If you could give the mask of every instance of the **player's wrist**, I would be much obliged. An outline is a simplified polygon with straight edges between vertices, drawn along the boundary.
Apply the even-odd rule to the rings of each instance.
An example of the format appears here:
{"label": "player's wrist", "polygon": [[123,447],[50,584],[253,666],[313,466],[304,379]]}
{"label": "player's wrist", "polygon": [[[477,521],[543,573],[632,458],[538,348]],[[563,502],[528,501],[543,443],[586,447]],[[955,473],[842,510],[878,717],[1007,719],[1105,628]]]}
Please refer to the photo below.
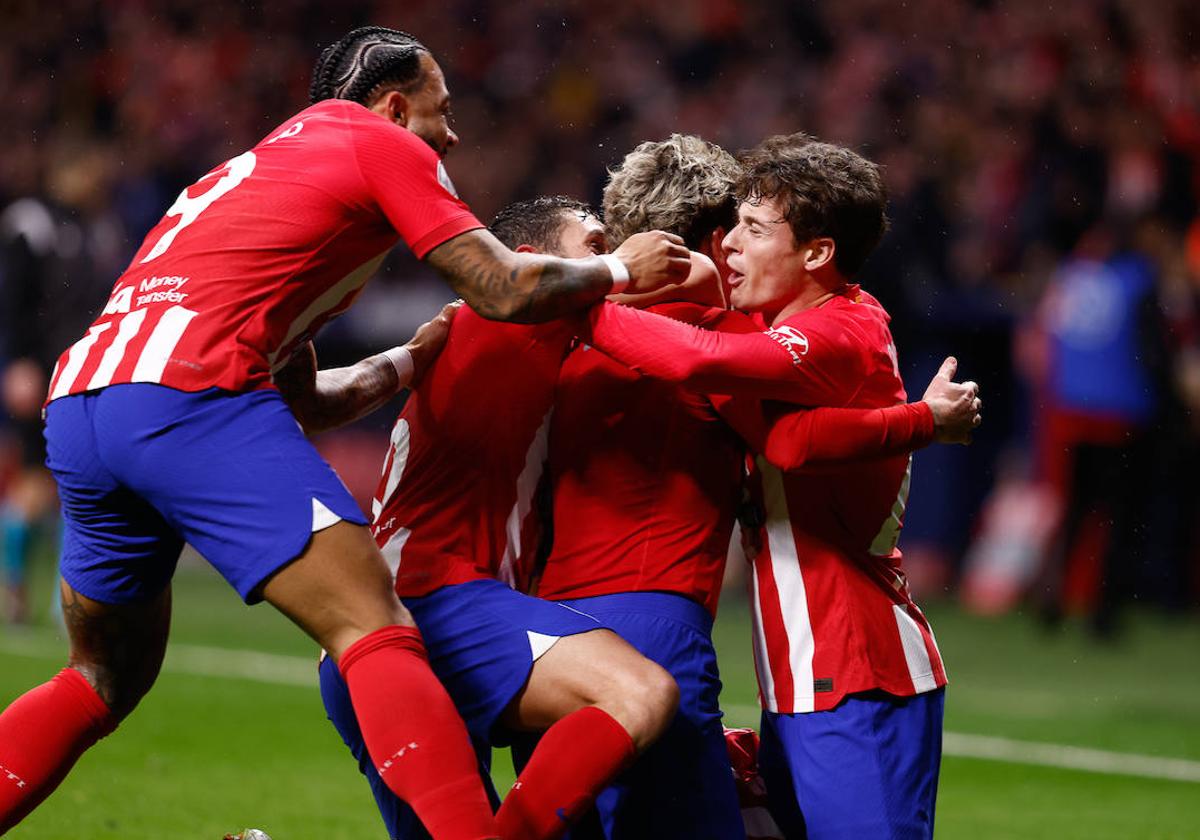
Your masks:
{"label": "player's wrist", "polygon": [[623,292],[630,282],[630,274],[628,269],[624,263],[617,257],[611,254],[598,255],[608,269],[612,280],[612,286],[609,294],[615,294]]}
{"label": "player's wrist", "polygon": [[409,385],[412,381],[415,370],[415,364],[412,353],[408,346],[397,346],[385,351],[381,354],[388,359],[395,371],[398,378],[397,391]]}

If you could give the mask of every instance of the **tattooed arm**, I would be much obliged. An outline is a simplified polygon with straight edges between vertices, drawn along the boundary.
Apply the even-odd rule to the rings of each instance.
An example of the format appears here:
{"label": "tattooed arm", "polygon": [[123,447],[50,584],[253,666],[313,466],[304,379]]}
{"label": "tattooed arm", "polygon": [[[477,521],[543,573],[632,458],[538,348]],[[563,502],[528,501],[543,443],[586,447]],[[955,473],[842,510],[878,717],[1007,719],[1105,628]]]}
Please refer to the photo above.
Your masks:
{"label": "tattooed arm", "polygon": [[[486,230],[477,229],[456,236],[431,251],[425,258],[469,305],[482,316],[493,320],[533,323],[550,320],[586,307],[601,299],[612,290],[613,276],[602,258],[566,259],[538,254],[512,252]],[[624,264],[630,276],[629,293],[650,291],[671,282],[683,282],[691,268],[689,253],[679,237],[656,231],[631,236],[612,255]]]}
{"label": "tattooed arm", "polygon": [[[403,388],[415,384],[444,346],[454,314],[460,304],[456,303],[446,305],[437,317],[422,326],[410,341],[401,348],[368,357],[351,366],[318,371],[316,353],[311,341],[300,348],[284,366],[274,374],[275,382],[306,434],[315,434],[345,425],[381,407]],[[402,361],[393,363],[391,355],[395,355]]]}

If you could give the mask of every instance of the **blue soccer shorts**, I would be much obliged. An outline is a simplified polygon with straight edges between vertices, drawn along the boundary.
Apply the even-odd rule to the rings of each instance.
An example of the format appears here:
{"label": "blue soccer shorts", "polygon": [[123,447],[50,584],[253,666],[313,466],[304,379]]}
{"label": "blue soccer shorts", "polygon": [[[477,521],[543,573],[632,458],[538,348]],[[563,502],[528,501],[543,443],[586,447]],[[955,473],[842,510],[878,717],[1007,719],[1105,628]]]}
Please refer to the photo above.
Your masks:
{"label": "blue soccer shorts", "polygon": [[[423,597],[403,599],[423,636],[432,669],[447,690],[463,719],[485,769],[490,764],[490,746],[509,744],[512,735],[499,723],[502,714],[526,683],[535,661],[563,637],[605,628],[603,624],[581,611],[519,593],[493,578],[442,587]],[[370,785],[391,838],[413,840],[427,836],[412,812],[383,785],[363,743],[344,682],[335,664],[326,658],[321,667],[321,691],[328,717],[356,758]]]}
{"label": "blue soccer shorts", "polygon": [[47,464],[57,480],[65,522],[60,565],[63,578],[79,593],[104,603],[132,603],[153,597],[169,583],[184,542],[189,543],[219,571],[248,604],[260,600],[259,585],[304,551],[313,533],[341,520],[366,525],[365,517],[336,474],[309,443],[277,390],[236,393],[215,389],[191,393],[151,384],[125,384],[54,400],[46,412]]}
{"label": "blue soccer shorts", "polygon": [[[662,737],[625,773],[596,800],[604,836],[612,840],[653,837],[695,840],[743,840],[745,832],[722,726],[722,716],[718,701],[721,685],[712,638],[712,617],[703,606],[681,595],[653,592],[634,592],[560,601],[595,617],[647,657],[665,668],[679,684],[680,700],[677,716]],[[578,829],[571,836],[583,836]]]}
{"label": "blue soccer shorts", "polygon": [[941,753],[944,688],[911,697],[897,697],[879,692],[851,695],[832,710],[800,714],[763,713],[759,765],[773,816],[787,838],[815,840],[890,838],[894,840],[922,840],[933,837],[934,815]]}

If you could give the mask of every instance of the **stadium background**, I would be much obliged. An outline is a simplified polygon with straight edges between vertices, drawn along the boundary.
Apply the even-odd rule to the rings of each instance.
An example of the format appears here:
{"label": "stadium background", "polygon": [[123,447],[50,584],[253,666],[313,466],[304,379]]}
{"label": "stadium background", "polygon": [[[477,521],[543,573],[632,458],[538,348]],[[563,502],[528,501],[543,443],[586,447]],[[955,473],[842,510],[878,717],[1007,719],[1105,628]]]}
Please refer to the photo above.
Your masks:
{"label": "stadium background", "polygon": [[[1083,2],[917,0],[774,3],[686,0],[668,4],[441,0],[404,2],[7,2],[0,5],[0,238],[11,245],[13,207],[42,206],[54,229],[32,273],[0,260],[0,366],[29,355],[44,365],[81,332],[138,242],[183,186],[256,140],[307,102],[308,73],[319,48],[357,24],[382,23],[418,34],[447,70],[461,144],[446,161],[461,194],[484,220],[509,201],[554,192],[598,200],[607,170],[639,141],[690,131],[737,151],[772,133],[801,130],[860,149],[886,167],[893,228],[862,280],[890,309],[906,381],[914,398],[947,352],[984,388],[986,424],[973,447],[919,452],[902,549],[948,662],[947,747],[939,805],[940,837],[1200,837],[1200,577],[1196,541],[1200,436],[1200,6],[1185,0]],[[371,802],[321,711],[307,642],[264,608],[245,610],[200,563],[185,563],[177,580],[174,645],[159,685],[117,736],[87,755],[67,784],[12,837],[214,836],[258,823],[280,838],[379,836]],[[344,363],[404,340],[450,293],[410,256],[396,253],[352,312],[328,328],[318,344],[325,364]],[[50,603],[54,527],[45,525],[31,582],[32,621],[0,635],[0,702],[53,673],[63,653]],[[744,596],[732,580],[717,627],[730,718],[750,724],[755,700]],[[391,410],[319,443],[360,497],[370,496]],[[17,472],[19,434],[0,418],[0,487]],[[1061,520],[1078,507],[1081,537],[1061,547]],[[1065,384],[1054,350],[1080,349]],[[1119,600],[1101,596],[1100,578],[1119,583]],[[1135,397],[1110,404],[1105,399],[1129,385]],[[1127,327],[1133,341],[1101,341]]]}

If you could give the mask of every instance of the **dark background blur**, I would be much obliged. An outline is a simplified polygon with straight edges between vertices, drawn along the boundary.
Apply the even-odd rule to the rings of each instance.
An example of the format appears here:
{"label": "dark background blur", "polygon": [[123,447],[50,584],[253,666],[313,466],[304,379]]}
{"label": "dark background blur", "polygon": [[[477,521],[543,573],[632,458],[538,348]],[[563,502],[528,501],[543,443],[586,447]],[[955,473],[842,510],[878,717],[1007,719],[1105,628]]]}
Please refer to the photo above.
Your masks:
{"label": "dark background blur", "polygon": [[[1028,601],[1051,626],[1066,612],[1085,611],[1099,636],[1117,634],[1121,607],[1132,598],[1178,612],[1198,605],[1197,471],[1200,418],[1200,6],[1193,0],[1009,0],[850,0],[780,3],[678,0],[669,4],[443,0],[307,2],[5,2],[0,12],[0,366],[6,363],[7,455],[0,455],[0,485],[19,486],[32,374],[21,358],[44,368],[85,329],[139,242],[181,189],[306,105],[309,71],[321,48],[355,26],[374,22],[411,31],[430,47],[448,75],[460,144],[446,162],[460,193],[484,222],[509,201],[560,192],[598,202],[607,170],[639,141],[692,132],[737,151],[771,134],[801,130],[855,148],[882,164],[891,193],[892,230],[860,279],[890,310],[910,398],[917,399],[945,354],[959,356],[962,375],[982,383],[986,423],[972,447],[919,452],[902,546],[920,597],[952,591],[976,611],[997,612]],[[412,257],[398,252],[348,315],[326,329],[319,344],[324,364],[345,363],[406,339],[451,294]],[[370,495],[389,415],[320,444],[359,495]]]}

